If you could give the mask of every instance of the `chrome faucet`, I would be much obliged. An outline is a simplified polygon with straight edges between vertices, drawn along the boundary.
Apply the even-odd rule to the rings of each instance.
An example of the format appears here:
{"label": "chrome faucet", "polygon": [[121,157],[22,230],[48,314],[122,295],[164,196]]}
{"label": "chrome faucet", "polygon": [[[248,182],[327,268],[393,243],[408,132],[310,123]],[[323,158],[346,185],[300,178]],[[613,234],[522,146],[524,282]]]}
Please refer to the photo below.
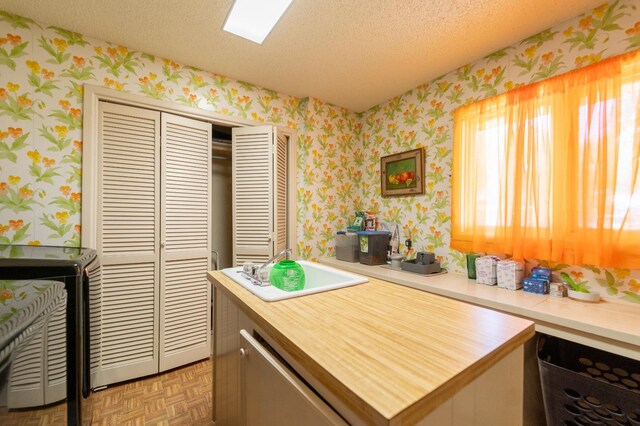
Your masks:
{"label": "chrome faucet", "polygon": [[291,254],[293,249],[287,248],[278,253],[265,262],[265,263],[258,267],[253,266],[251,262],[246,262],[242,270],[237,272],[248,279],[252,284],[260,286],[266,286],[270,285],[268,278],[268,275],[265,279],[263,276],[263,271],[268,265],[272,263],[283,255]]}
{"label": "chrome faucet", "polygon": [[256,275],[256,279],[262,282],[268,281],[268,278],[267,280],[263,280],[261,274],[263,269],[265,268],[283,255],[285,255],[288,260],[288,254],[292,254],[292,249],[288,248],[286,248],[272,257],[263,264],[258,268],[255,274]]}

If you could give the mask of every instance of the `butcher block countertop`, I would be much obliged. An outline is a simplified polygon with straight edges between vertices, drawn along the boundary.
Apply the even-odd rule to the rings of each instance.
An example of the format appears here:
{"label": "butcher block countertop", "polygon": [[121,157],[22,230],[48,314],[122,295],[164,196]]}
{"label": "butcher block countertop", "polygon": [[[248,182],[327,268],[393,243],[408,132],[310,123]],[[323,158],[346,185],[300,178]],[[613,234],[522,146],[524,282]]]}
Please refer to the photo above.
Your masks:
{"label": "butcher block countertop", "polygon": [[441,275],[426,276],[399,270],[393,270],[386,266],[371,266],[341,261],[334,258],[323,258],[320,263],[336,268],[406,286],[504,312],[535,321],[537,331],[617,354],[640,361],[640,305],[603,300],[599,303],[588,303],[570,299],[510,290],[481,284],[464,276],[450,273]]}
{"label": "butcher block countertop", "polygon": [[218,271],[209,272],[209,280],[229,297],[293,359],[351,410],[370,423],[383,424],[410,423],[425,416],[508,354],[534,336],[534,325],[531,321],[373,278],[368,283],[326,292],[275,302],[264,302]]}

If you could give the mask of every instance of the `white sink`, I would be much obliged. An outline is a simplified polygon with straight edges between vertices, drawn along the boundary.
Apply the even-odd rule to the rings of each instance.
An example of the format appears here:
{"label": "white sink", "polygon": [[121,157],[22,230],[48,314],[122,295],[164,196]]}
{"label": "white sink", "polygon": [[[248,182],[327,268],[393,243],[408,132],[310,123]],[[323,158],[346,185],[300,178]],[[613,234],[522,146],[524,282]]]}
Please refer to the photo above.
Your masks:
{"label": "white sink", "polygon": [[240,274],[242,267],[228,268],[222,270],[223,273],[264,301],[275,301],[307,295],[341,288],[364,283],[369,281],[368,278],[339,270],[312,262],[300,260],[298,263],[302,266],[305,273],[305,287],[301,290],[289,292],[277,288],[273,286],[259,286],[254,284]]}

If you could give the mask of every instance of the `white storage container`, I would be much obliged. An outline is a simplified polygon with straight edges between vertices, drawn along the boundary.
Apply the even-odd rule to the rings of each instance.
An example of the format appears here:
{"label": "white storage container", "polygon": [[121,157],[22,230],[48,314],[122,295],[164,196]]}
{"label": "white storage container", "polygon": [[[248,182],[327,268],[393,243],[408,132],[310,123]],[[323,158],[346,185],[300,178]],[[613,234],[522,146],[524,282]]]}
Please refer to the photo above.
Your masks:
{"label": "white storage container", "polygon": [[497,285],[499,287],[511,290],[517,290],[523,287],[522,281],[524,276],[524,263],[516,260],[505,260],[497,262]]}
{"label": "white storage container", "polygon": [[483,256],[476,259],[476,281],[480,284],[493,285],[497,285],[497,271],[496,267],[497,263],[500,259],[494,256]]}

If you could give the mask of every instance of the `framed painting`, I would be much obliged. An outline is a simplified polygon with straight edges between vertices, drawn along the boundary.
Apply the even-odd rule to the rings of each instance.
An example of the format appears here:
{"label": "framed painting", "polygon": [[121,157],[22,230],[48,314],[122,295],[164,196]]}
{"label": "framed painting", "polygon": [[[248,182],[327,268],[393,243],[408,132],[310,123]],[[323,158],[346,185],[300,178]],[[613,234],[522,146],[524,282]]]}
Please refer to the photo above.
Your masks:
{"label": "framed painting", "polygon": [[424,194],[425,190],[424,167],[425,169],[424,148],[420,148],[387,156],[381,157],[381,196],[386,197]]}

